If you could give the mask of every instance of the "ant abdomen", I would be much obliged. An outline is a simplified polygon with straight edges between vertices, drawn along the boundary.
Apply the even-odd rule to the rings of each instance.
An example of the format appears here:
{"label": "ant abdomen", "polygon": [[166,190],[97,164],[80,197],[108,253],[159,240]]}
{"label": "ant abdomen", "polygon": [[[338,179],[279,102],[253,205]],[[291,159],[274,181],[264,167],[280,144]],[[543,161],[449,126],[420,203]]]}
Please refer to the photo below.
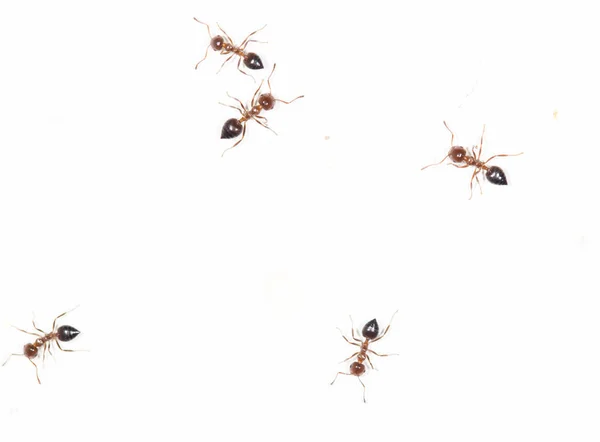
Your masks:
{"label": "ant abdomen", "polygon": [[364,338],[370,339],[374,339],[378,336],[379,332],[379,327],[376,319],[374,319],[365,324],[365,325],[362,330],[362,334]]}
{"label": "ant abdomen", "polygon": [[244,57],[243,61],[245,66],[253,70],[259,70],[264,68],[262,61],[259,56],[255,53],[251,52],[248,52]]}
{"label": "ant abdomen", "polygon": [[231,118],[224,123],[221,134],[221,139],[228,139],[237,137],[241,134],[243,130],[243,126],[241,122],[235,118]]}
{"label": "ant abdomen", "polygon": [[364,374],[365,370],[366,369],[364,364],[357,362],[353,362],[350,366],[350,370],[351,374],[358,376]]}
{"label": "ant abdomen", "polygon": [[507,181],[506,176],[502,169],[497,166],[490,166],[488,170],[486,171],[485,175],[488,181],[494,184],[499,185],[507,185]]}
{"label": "ant abdomen", "polygon": [[57,337],[60,341],[67,342],[72,340],[80,334],[80,331],[71,326],[67,325],[66,325],[59,327],[57,330]]}

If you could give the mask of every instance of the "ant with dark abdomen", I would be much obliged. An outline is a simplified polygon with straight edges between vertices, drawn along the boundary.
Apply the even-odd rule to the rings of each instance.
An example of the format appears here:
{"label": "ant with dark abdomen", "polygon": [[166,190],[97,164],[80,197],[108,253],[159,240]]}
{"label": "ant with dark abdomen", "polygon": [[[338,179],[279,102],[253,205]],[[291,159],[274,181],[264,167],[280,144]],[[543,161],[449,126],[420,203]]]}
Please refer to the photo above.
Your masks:
{"label": "ant with dark abdomen", "polygon": [[349,344],[360,347],[359,351],[355,353],[343,361],[344,362],[356,356],[357,360],[350,365],[350,373],[338,372],[331,384],[335,382],[339,374],[356,376],[363,387],[363,400],[366,404],[366,387],[360,378],[366,371],[365,361],[366,359],[373,370],[374,368],[368,353],[371,353],[377,356],[386,357],[398,354],[379,354],[369,348],[369,345],[382,339],[386,334],[390,327],[394,317],[398,311],[396,311],[392,316],[387,327],[380,336],[379,331],[379,326],[375,318],[365,324],[361,334],[364,340],[361,340],[355,337],[353,322],[351,316],[350,318],[352,325],[352,339],[356,342],[351,342],[338,327],[342,336]]}
{"label": "ant with dark abdomen", "polygon": [[252,77],[241,69],[240,65],[242,61],[247,68],[253,70],[259,70],[264,68],[262,61],[256,53],[250,52],[246,52],[246,47],[249,42],[259,42],[256,40],[249,40],[250,37],[266,27],[266,25],[259,29],[249,34],[240,46],[236,46],[233,41],[221,27],[217,23],[217,27],[222,31],[225,36],[217,35],[213,37],[211,33],[209,25],[200,21],[194,17],[194,20],[206,26],[211,40],[206,50],[204,58],[196,64],[195,69],[197,69],[199,64],[203,62],[207,58],[209,47],[215,51],[219,51],[223,55],[231,54],[223,63],[217,74],[229,60],[236,55],[239,57],[237,69],[245,75]]}
{"label": "ant with dark abdomen", "polygon": [[267,80],[269,92],[258,95],[265,80],[263,80],[254,94],[248,110],[240,100],[228,94],[229,97],[235,100],[240,104],[241,108],[221,103],[219,104],[238,110],[242,116],[238,119],[232,118],[226,121],[222,127],[221,138],[228,139],[238,137],[241,133],[241,138],[234,145],[223,151],[222,156],[227,151],[237,146],[244,139],[246,130],[246,122],[252,119],[265,128],[270,130],[277,135],[276,132],[267,125],[268,121],[263,115],[258,115],[263,111],[273,110],[276,101],[286,104],[290,104],[296,100],[305,97],[302,95],[297,97],[290,101],[285,101],[274,97],[271,92],[270,79],[274,72],[277,64],[274,64],[273,69]]}
{"label": "ant with dark abdomen", "polygon": [[500,154],[494,155],[485,161],[480,161],[482,151],[483,139],[485,132],[485,125],[484,125],[479,146],[474,146],[471,150],[471,155],[467,149],[461,146],[453,146],[454,135],[444,120],[444,124],[451,134],[451,148],[447,155],[439,162],[424,167],[420,170],[443,163],[448,157],[453,162],[448,164],[458,168],[475,167],[470,182],[470,199],[472,198],[473,186],[473,180],[476,180],[482,194],[482,188],[479,179],[479,174],[485,172],[485,178],[491,183],[497,185],[507,185],[507,180],[504,172],[499,166],[487,166],[487,163],[494,158],[498,157],[517,156],[523,154],[523,152],[516,154]]}
{"label": "ant with dark abdomen", "polygon": [[38,372],[38,367],[33,360],[39,355],[39,349],[43,347],[43,361],[45,361],[46,350],[52,356],[51,345],[53,341],[61,351],[68,352],[74,352],[78,350],[63,349],[60,345],[59,341],[63,342],[67,342],[72,340],[80,334],[80,331],[69,325],[64,325],[56,328],[56,321],[63,316],[75,309],[72,309],[56,317],[53,323],[51,332],[47,333],[37,327],[33,319],[32,321],[33,327],[42,334],[25,331],[17,327],[13,326],[16,330],[39,337],[32,343],[26,344],[23,349],[24,354],[11,354],[3,364],[2,367],[9,361],[12,356],[24,356],[36,367],[36,376],[39,384],[41,384]]}

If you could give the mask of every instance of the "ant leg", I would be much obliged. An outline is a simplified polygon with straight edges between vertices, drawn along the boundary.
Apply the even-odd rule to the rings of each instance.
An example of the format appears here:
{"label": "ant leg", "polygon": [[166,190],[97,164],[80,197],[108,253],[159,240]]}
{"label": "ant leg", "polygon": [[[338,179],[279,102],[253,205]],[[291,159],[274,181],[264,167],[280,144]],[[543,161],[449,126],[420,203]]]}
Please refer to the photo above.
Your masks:
{"label": "ant leg", "polygon": [[269,94],[271,94],[271,89],[270,80],[274,72],[276,67],[276,63],[274,63],[273,68],[267,80],[268,85],[269,89]]}
{"label": "ant leg", "polygon": [[281,102],[285,104],[290,104],[299,99],[304,97],[304,95],[300,95],[302,96],[299,96],[290,101],[286,101],[279,99],[275,99],[275,101],[277,101]]}
{"label": "ant leg", "polygon": [[383,334],[376,338],[370,341],[371,343],[374,342],[375,342],[383,338],[386,334],[390,328],[392,322],[395,316],[398,312],[398,309],[392,316],[388,324],[388,325],[384,331]]}
{"label": "ant leg", "polygon": [[33,319],[32,318],[32,323],[34,328],[38,331],[45,335],[46,333],[42,330],[37,327]]}
{"label": "ant leg", "polygon": [[218,23],[217,22],[217,27],[223,32],[229,41],[229,44],[230,42],[233,46],[233,41],[229,35],[222,29]]}
{"label": "ant leg", "polygon": [[226,152],[231,149],[232,149],[242,142],[243,138],[244,140],[246,129],[246,124],[244,123],[242,134],[240,140],[237,141],[234,145],[229,148],[225,149],[222,154],[221,157],[223,157]]}
{"label": "ant leg", "polygon": [[200,21],[196,18],[194,17],[193,19],[199,23],[205,25],[207,28],[208,34],[210,39],[212,39],[212,35],[211,34],[209,25],[205,23]]}
{"label": "ant leg", "polygon": [[352,356],[351,356],[340,362],[341,363],[345,362],[349,360],[359,354],[359,352],[354,353]]}
{"label": "ant leg", "polygon": [[450,155],[446,155],[442,160],[437,163],[434,163],[426,166],[421,169],[422,170],[424,170],[432,166],[438,165],[443,163],[449,156]]}
{"label": "ant leg", "polygon": [[350,373],[338,372],[335,377],[333,381],[329,384],[332,385],[333,385],[337,378],[339,374],[347,375],[352,376],[352,374]]}
{"label": "ant leg", "polygon": [[13,325],[10,325],[14,328],[24,333],[29,334],[35,336],[42,337],[44,336],[37,333],[29,332],[21,329]]}
{"label": "ant leg", "polygon": [[252,118],[259,124],[265,128],[271,131],[276,135],[278,135],[274,130],[267,125],[262,122],[259,120],[254,116]]}
{"label": "ant leg", "polygon": [[211,45],[209,44],[207,47],[205,52],[205,56],[195,65],[195,69],[197,69],[200,63],[201,63],[207,58],[208,52],[209,49]]}
{"label": "ant leg", "polygon": [[460,166],[453,163],[448,163],[447,165],[453,166],[457,168],[466,168],[470,166],[467,164]]}
{"label": "ant leg", "polygon": [[469,200],[473,199],[472,198],[473,188],[473,179],[476,177],[480,170],[479,168],[476,168],[473,173],[470,183],[470,196]]}
{"label": "ant leg", "polygon": [[343,334],[341,330],[342,329],[337,328],[340,332],[342,336],[346,341],[347,342],[352,345],[359,346],[360,348],[360,345],[354,342],[350,342]]}
{"label": "ant leg", "polygon": [[372,363],[368,354],[365,354],[366,357],[370,365],[373,370],[375,369]]}
{"label": "ant leg", "polygon": [[218,103],[221,105],[235,109],[240,112],[241,115],[244,116],[244,114],[240,108],[233,106],[220,102]]}
{"label": "ant leg", "polygon": [[485,129],[486,127],[484,123],[483,128],[482,134],[481,136],[479,150],[477,158],[477,160],[479,160],[481,156],[483,144],[483,140],[485,132]]}
{"label": "ant leg", "polygon": [[228,97],[229,97],[237,101],[240,105],[245,113],[247,113],[248,112],[243,103],[237,98],[232,96],[227,92]]}
{"label": "ant leg", "polygon": [[478,176],[477,174],[475,178],[476,178],[477,185],[478,185],[480,189],[480,193],[482,196],[482,187],[480,181],[478,177]]}
{"label": "ant leg", "polygon": [[54,319],[52,327],[52,332],[54,332],[55,331],[56,321],[60,318],[68,313],[69,313],[78,308],[80,306],[77,306],[72,309],[59,315]]}
{"label": "ant leg", "polygon": [[41,386],[41,383],[38,372],[38,368],[36,364],[32,361],[34,360],[28,359],[34,366],[36,370],[36,377],[38,381],[38,382]]}
{"label": "ant leg", "polygon": [[381,357],[394,356],[394,355],[399,356],[399,354],[379,354],[374,351],[370,349],[366,350],[376,355],[377,356]]}
{"label": "ant leg", "polygon": [[240,64],[241,66],[242,57],[240,57],[238,61],[237,66],[238,71],[239,71],[245,75],[248,76],[253,79],[256,84],[256,79],[252,76],[247,73],[241,69]]}
{"label": "ant leg", "polygon": [[257,30],[249,34],[244,40],[239,47],[243,49],[247,44],[250,37],[260,31],[264,29],[267,25],[265,24],[264,26]]}
{"label": "ant leg", "polygon": [[85,351],[83,350],[79,350],[63,349],[60,345],[60,344],[58,340],[56,340],[56,343],[59,349],[64,352],[70,352]]}
{"label": "ant leg", "polygon": [[493,156],[489,158],[483,163],[486,164],[492,159],[498,157],[499,157],[518,156],[523,154],[525,152],[520,152],[522,153],[514,154],[498,154]]}
{"label": "ant leg", "polygon": [[444,120],[443,123],[448,130],[450,131],[451,135],[451,146],[453,146],[454,134],[448,126],[446,122]]}
{"label": "ant leg", "polygon": [[253,107],[254,106],[256,98],[258,94],[264,83],[264,80],[262,80],[259,86],[255,92],[252,98],[252,99],[251,103]]}
{"label": "ant leg", "polygon": [[356,341],[362,344],[362,341],[356,338],[354,334],[354,329],[353,320],[351,316],[349,315],[351,322],[351,324],[352,338]]}
{"label": "ant leg", "polygon": [[224,66],[235,54],[233,54],[227,58],[223,63],[217,72],[217,74],[219,73]]}
{"label": "ant leg", "polygon": [[359,377],[357,377],[357,378],[362,385],[363,387],[363,402],[366,403],[366,387],[365,385]]}
{"label": "ant leg", "polygon": [[252,39],[247,41],[240,47],[240,49],[245,50],[246,47],[248,43],[253,42],[257,43],[266,44],[269,42],[265,41],[261,41]]}
{"label": "ant leg", "polygon": [[23,354],[10,354],[3,364],[1,365],[4,366],[5,366],[12,356],[26,356]]}
{"label": "ant leg", "polygon": [[60,345],[60,344],[58,340],[55,340],[55,342],[59,349],[64,352],[89,352],[90,350],[81,349],[77,350],[69,349],[63,349]]}

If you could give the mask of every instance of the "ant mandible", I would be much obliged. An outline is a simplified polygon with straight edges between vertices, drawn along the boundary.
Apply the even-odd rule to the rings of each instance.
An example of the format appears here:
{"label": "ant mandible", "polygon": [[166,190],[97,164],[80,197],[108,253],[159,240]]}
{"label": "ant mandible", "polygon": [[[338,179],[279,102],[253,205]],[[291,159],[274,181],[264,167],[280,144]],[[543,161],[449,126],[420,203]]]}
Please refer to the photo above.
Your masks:
{"label": "ant mandible", "polygon": [[248,110],[240,100],[227,94],[231,98],[235,100],[240,104],[241,108],[221,103],[223,105],[238,110],[242,116],[238,119],[232,118],[226,121],[222,128],[221,139],[237,138],[241,133],[241,138],[232,146],[223,151],[222,156],[227,151],[237,146],[244,139],[246,130],[246,122],[252,119],[265,128],[270,130],[277,135],[275,131],[268,126],[268,121],[264,116],[260,115],[261,111],[273,110],[276,101],[286,104],[290,104],[296,100],[304,97],[304,95],[299,96],[290,101],[285,101],[274,97],[271,92],[271,88],[270,79],[276,69],[276,64],[274,64],[273,69],[267,80],[269,92],[258,95],[265,80],[263,80],[254,94],[252,99],[250,108]]}
{"label": "ant mandible", "polygon": [[360,350],[341,362],[344,362],[356,356],[357,360],[350,365],[350,373],[338,372],[331,384],[335,382],[339,374],[356,376],[363,387],[363,400],[366,404],[366,387],[360,378],[366,371],[365,361],[366,359],[373,370],[374,368],[368,353],[371,353],[377,356],[386,357],[398,354],[379,354],[369,348],[369,345],[383,338],[388,331],[395,316],[398,310],[392,316],[388,325],[381,335],[379,335],[379,325],[375,318],[365,324],[361,333],[365,340],[361,340],[355,337],[353,322],[351,316],[350,318],[352,325],[352,337],[355,342],[351,342],[338,327],[342,336],[349,344],[360,347]]}
{"label": "ant mandible", "polygon": [[453,162],[448,164],[458,168],[466,168],[471,166],[475,167],[470,182],[470,199],[472,198],[473,188],[473,180],[476,180],[482,194],[482,189],[478,174],[485,172],[485,178],[491,183],[497,185],[507,185],[507,180],[504,172],[499,166],[487,166],[487,163],[494,158],[498,157],[517,156],[523,154],[523,152],[516,154],[500,154],[494,155],[485,161],[481,161],[482,148],[485,129],[484,125],[479,146],[474,146],[471,150],[471,155],[467,149],[461,146],[453,146],[454,134],[444,120],[444,124],[451,134],[451,147],[449,153],[439,162],[424,167],[420,170],[424,170],[429,167],[441,164],[448,158]]}
{"label": "ant mandible", "polygon": [[40,347],[43,347],[43,361],[45,361],[46,350],[52,356],[51,343],[54,341],[60,350],[66,352],[74,352],[78,350],[63,349],[60,345],[59,341],[63,342],[67,342],[72,340],[80,334],[80,331],[69,325],[64,325],[56,328],[56,321],[63,316],[75,309],[73,309],[61,314],[55,318],[52,327],[52,332],[47,333],[39,329],[32,319],[33,327],[42,334],[30,332],[26,331],[14,326],[13,327],[22,332],[39,337],[32,343],[26,344],[23,349],[24,354],[11,354],[3,364],[2,367],[9,361],[12,356],[24,356],[36,367],[36,376],[39,384],[41,384],[38,372],[38,367],[33,360],[38,356]]}
{"label": "ant mandible", "polygon": [[252,70],[259,70],[264,68],[262,61],[256,53],[245,51],[247,44],[251,42],[259,42],[256,40],[249,40],[250,37],[266,27],[266,25],[259,29],[249,34],[240,46],[236,46],[233,41],[220,26],[217,22],[217,26],[225,35],[224,37],[220,35],[212,36],[209,25],[200,21],[194,17],[194,20],[206,26],[209,34],[210,42],[206,49],[204,58],[196,64],[195,69],[197,69],[199,64],[203,62],[207,58],[209,47],[215,51],[219,51],[223,55],[231,54],[223,63],[217,74],[229,60],[236,55],[240,57],[236,68],[245,75],[252,77],[240,68],[242,60],[246,67]]}

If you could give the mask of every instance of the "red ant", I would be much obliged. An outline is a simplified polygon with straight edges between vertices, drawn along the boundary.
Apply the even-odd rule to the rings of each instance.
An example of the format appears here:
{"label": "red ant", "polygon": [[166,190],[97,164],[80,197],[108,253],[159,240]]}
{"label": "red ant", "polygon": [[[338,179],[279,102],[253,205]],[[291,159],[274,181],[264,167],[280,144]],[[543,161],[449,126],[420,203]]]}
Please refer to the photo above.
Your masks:
{"label": "red ant", "polygon": [[331,384],[335,382],[339,374],[356,376],[363,387],[363,400],[366,404],[366,387],[360,378],[366,371],[366,367],[364,363],[365,358],[373,370],[374,368],[368,353],[369,352],[377,356],[386,357],[398,354],[379,354],[368,348],[370,344],[382,339],[386,334],[390,327],[394,317],[398,311],[396,311],[393,315],[383,333],[379,336],[379,326],[375,318],[365,324],[362,330],[362,335],[365,339],[362,341],[354,336],[354,326],[351,316],[350,318],[352,325],[352,337],[355,342],[351,342],[338,327],[343,338],[350,344],[360,347],[360,350],[341,362],[344,362],[356,356],[357,360],[350,365],[350,373],[338,372]]}
{"label": "red ant", "polygon": [[240,46],[235,46],[232,40],[221,27],[217,23],[217,27],[226,35],[224,37],[220,35],[212,36],[209,25],[200,21],[194,17],[194,20],[206,26],[211,40],[208,46],[207,46],[204,58],[196,64],[195,69],[197,69],[199,64],[203,62],[207,57],[209,48],[211,48],[215,51],[220,51],[220,53],[224,55],[231,54],[223,63],[217,74],[229,60],[236,55],[240,57],[236,68],[245,75],[251,76],[239,68],[241,63],[243,60],[245,66],[252,70],[259,70],[264,68],[262,61],[256,53],[245,51],[247,44],[251,42],[259,42],[256,40],[249,40],[250,37],[266,27],[266,25],[259,29],[249,34]]}
{"label": "red ant", "polygon": [[277,64],[274,64],[273,69],[267,80],[269,92],[258,95],[264,82],[264,79],[252,97],[251,106],[248,110],[240,100],[227,94],[231,98],[235,100],[240,104],[241,108],[221,103],[223,105],[238,110],[242,116],[238,119],[232,118],[226,121],[222,128],[221,139],[228,139],[238,137],[241,133],[241,139],[237,141],[234,145],[224,151],[222,155],[227,151],[237,146],[244,138],[246,130],[246,122],[252,119],[265,128],[270,130],[277,135],[276,132],[267,125],[268,121],[264,116],[260,115],[261,111],[273,110],[276,100],[285,104],[290,104],[296,100],[305,97],[302,95],[297,97],[290,101],[286,101],[274,98],[271,92],[271,88],[270,79],[274,72]]}
{"label": "red ant", "polygon": [[41,384],[38,372],[38,367],[33,361],[38,355],[40,347],[43,347],[43,361],[45,361],[46,350],[52,356],[51,343],[54,341],[60,350],[66,352],[74,352],[78,350],[63,349],[60,345],[59,341],[66,342],[71,341],[80,334],[80,331],[69,325],[64,325],[56,328],[56,321],[63,316],[75,309],[73,309],[60,315],[55,318],[52,327],[52,332],[47,333],[39,329],[32,319],[33,327],[42,334],[30,332],[26,331],[14,326],[13,327],[22,332],[39,337],[32,343],[26,344],[23,349],[24,354],[11,354],[3,364],[2,367],[9,361],[12,356],[24,356],[36,367],[36,376],[39,384]]}
{"label": "red ant", "polygon": [[475,167],[470,182],[470,191],[471,195],[469,199],[472,199],[473,185],[473,179],[476,180],[482,194],[482,189],[478,174],[485,172],[485,176],[490,183],[498,185],[507,185],[507,180],[504,172],[499,166],[487,166],[487,163],[494,158],[498,157],[517,156],[524,153],[514,154],[500,154],[494,155],[485,161],[481,161],[481,157],[484,133],[485,133],[485,124],[484,126],[479,146],[474,146],[471,150],[471,156],[466,148],[453,145],[454,135],[444,120],[444,124],[451,134],[451,148],[447,155],[439,162],[424,167],[420,170],[443,163],[449,157],[453,162],[448,164],[458,168],[466,168],[470,166]]}

